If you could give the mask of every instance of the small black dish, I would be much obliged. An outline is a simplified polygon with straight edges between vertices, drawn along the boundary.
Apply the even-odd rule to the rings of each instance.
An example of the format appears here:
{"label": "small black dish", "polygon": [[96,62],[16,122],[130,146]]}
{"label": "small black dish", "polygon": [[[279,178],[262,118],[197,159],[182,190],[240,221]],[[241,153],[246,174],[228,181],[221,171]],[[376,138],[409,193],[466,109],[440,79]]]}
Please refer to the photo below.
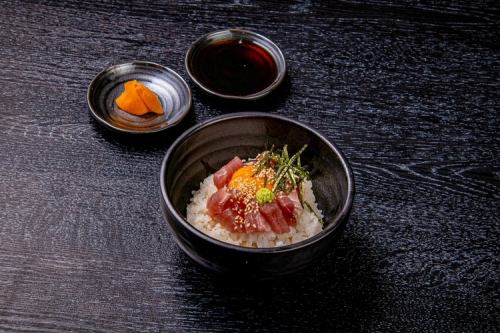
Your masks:
{"label": "small black dish", "polygon": [[[129,134],[143,134],[159,132],[176,125],[181,122],[191,108],[191,102],[192,98],[190,89],[186,82],[173,70],[155,63],[142,61],[132,62],[111,66],[100,73],[95,77],[89,86],[87,96],[88,104],[92,115],[99,123],[114,131]],[[118,108],[114,100],[122,93],[124,83],[131,80],[137,80],[142,82],[158,96],[165,113],[160,115],[150,113],[142,116],[132,115]]]}
{"label": "small black dish", "polygon": [[241,100],[253,100],[261,98],[277,88],[284,78],[286,71],[286,65],[284,57],[280,49],[269,39],[257,33],[240,29],[227,29],[206,34],[193,43],[186,55],[185,60],[186,69],[192,81],[203,90],[211,95],[226,99]]}
{"label": "small black dish", "polygon": [[[354,181],[351,168],[340,150],[319,133],[304,124],[284,117],[259,113],[238,113],[218,117],[189,129],[174,142],[167,152],[162,165],[160,176],[162,213],[177,243],[190,257],[203,266],[220,273],[236,274],[245,277],[259,279],[268,279],[294,272],[307,266],[330,250],[348,220],[354,196]],[[295,151],[308,144],[302,160],[307,161],[313,168],[311,176],[317,201],[324,215],[325,227],[320,233],[306,240],[290,245],[271,248],[248,248],[234,245],[217,240],[203,233],[187,222],[185,218],[186,207],[192,197],[192,191],[199,189],[200,182],[236,155],[245,158],[253,156],[274,144],[278,148],[288,143],[290,151]]]}

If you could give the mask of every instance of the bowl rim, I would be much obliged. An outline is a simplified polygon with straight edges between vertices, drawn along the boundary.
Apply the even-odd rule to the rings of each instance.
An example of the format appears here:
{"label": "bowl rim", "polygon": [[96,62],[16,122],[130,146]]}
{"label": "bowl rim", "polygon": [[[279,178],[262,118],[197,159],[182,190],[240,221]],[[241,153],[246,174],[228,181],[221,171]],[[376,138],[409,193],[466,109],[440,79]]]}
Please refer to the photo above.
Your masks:
{"label": "bowl rim", "polygon": [[[207,93],[221,98],[235,100],[255,100],[264,97],[277,88],[282,82],[286,74],[287,67],[285,58],[281,50],[273,41],[259,33],[241,28],[230,28],[213,31],[203,35],[193,42],[186,53],[184,61],[186,70],[191,80],[200,88]],[[213,36],[227,34],[225,33],[232,35],[237,33],[240,37],[244,35],[246,39],[253,41],[263,40],[270,44],[274,50],[278,55],[278,60],[273,56],[268,48],[264,47],[271,55],[276,63],[278,70],[277,76],[271,84],[258,92],[247,95],[239,95],[223,94],[210,89],[200,82],[192,72],[189,65],[189,60],[191,59],[193,51],[201,44],[203,40],[208,39]],[[282,63],[282,69],[279,70],[279,63]],[[234,36],[229,37],[234,39]]]}
{"label": "bowl rim", "polygon": [[[133,60],[133,61],[112,65],[102,70],[93,78],[88,87],[86,96],[88,106],[92,115],[99,123],[107,128],[116,132],[137,135],[142,135],[156,133],[169,129],[174,126],[178,125],[185,118],[192,106],[192,93],[190,88],[186,81],[176,72],[172,69],[154,62],[138,60]],[[168,122],[167,126],[153,130],[142,131],[131,129],[127,129],[116,126],[106,120],[95,110],[91,101],[91,94],[97,81],[108,72],[121,67],[130,66],[134,65],[142,65],[142,66],[159,68],[168,72],[178,79],[187,91],[188,101],[186,105],[182,109],[180,117],[175,122]]]}
{"label": "bowl rim", "polygon": [[[173,142],[167,151],[162,163],[160,173],[160,183],[162,199],[165,203],[168,209],[181,224],[192,233],[210,243],[217,246],[221,246],[228,249],[250,253],[280,253],[294,251],[307,247],[326,237],[339,228],[342,224],[340,221],[346,222],[352,207],[355,190],[354,178],[352,169],[346,158],[339,148],[319,132],[300,122],[284,116],[270,114],[259,112],[243,112],[239,113],[232,113],[212,118],[206,121],[200,123],[188,129]],[[167,164],[176,147],[193,134],[202,129],[221,122],[239,118],[268,118],[288,122],[311,132],[324,142],[339,158],[347,178],[348,189],[347,194],[347,198],[342,208],[333,221],[328,224],[332,227],[323,230],[317,234],[311,237],[296,243],[277,247],[253,248],[236,245],[219,240],[210,236],[199,230],[188,222],[184,216],[175,208],[171,201],[166,189],[165,178],[167,170]]]}

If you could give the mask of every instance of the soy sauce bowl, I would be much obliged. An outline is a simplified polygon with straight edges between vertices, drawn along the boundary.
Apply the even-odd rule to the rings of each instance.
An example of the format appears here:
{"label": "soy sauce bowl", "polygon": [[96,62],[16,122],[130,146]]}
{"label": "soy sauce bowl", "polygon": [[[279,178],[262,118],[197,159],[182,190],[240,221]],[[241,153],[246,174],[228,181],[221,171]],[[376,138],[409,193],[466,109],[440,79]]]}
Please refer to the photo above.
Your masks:
{"label": "soy sauce bowl", "polygon": [[[171,145],[164,158],[160,173],[161,205],[162,214],[176,242],[185,253],[200,265],[219,273],[239,276],[252,279],[270,279],[295,272],[310,265],[330,251],[347,223],[352,205],[354,193],[354,181],[351,167],[338,147],[312,128],[289,118],[261,113],[236,113],[218,117],[198,125],[186,131]],[[294,244],[270,248],[251,248],[234,245],[213,238],[197,229],[186,220],[186,208],[191,199],[193,191],[198,190],[202,181],[236,155],[242,158],[253,157],[273,144],[278,147],[288,144],[290,151],[296,151],[308,143],[308,147],[301,156],[301,160],[312,167],[311,178],[317,202],[324,215],[324,227],[322,231],[310,238]]]}
{"label": "soy sauce bowl", "polygon": [[278,87],[285,77],[286,69],[286,64],[283,54],[277,45],[267,38],[257,33],[240,29],[227,29],[206,34],[193,43],[186,55],[185,60],[186,69],[192,81],[205,92],[211,95],[226,99],[239,100],[254,100],[265,96]]}

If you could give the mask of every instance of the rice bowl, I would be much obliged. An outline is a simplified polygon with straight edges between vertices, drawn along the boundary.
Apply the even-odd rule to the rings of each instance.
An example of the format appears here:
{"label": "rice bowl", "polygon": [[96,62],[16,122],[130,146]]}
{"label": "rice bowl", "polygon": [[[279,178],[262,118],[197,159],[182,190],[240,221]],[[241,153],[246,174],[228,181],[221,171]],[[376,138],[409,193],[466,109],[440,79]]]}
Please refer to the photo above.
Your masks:
{"label": "rice bowl", "polygon": [[[221,116],[199,124],[186,131],[172,143],[165,156],[160,172],[161,212],[173,238],[183,252],[200,265],[212,271],[224,274],[234,275],[246,279],[271,279],[293,273],[314,263],[333,248],[345,227],[351,210],[354,194],[354,180],[351,168],[339,148],[318,132],[304,124],[282,116],[253,112],[242,112]],[[191,204],[193,193],[199,191],[201,183],[222,165],[235,156],[250,157],[260,153],[264,147],[282,147],[287,143],[291,151],[297,151],[306,143],[308,147],[304,154],[303,159],[310,168],[310,179],[313,185],[315,201],[321,209],[323,224],[320,232],[304,240],[288,245],[261,248],[241,246],[214,238],[187,221],[187,206]]]}

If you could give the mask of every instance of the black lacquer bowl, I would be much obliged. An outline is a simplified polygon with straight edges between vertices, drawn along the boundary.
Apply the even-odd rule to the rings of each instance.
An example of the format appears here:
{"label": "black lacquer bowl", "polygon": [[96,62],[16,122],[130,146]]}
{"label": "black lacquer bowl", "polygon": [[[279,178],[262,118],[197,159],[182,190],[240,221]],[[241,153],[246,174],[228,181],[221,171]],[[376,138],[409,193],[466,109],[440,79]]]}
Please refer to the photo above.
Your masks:
{"label": "black lacquer bowl", "polygon": [[[171,145],[164,159],[160,175],[162,212],[178,244],[190,257],[203,266],[221,273],[235,274],[252,278],[263,279],[272,278],[297,271],[307,266],[330,250],[346,224],[351,209],[354,193],[354,182],[351,168],[340,150],[319,133],[301,123],[284,117],[259,113],[237,113],[218,117],[189,129]],[[200,182],[230,160],[236,155],[242,158],[253,157],[274,144],[278,148],[288,143],[289,151],[298,151],[305,143],[309,146],[300,158],[312,167],[311,174],[315,196],[320,208],[323,212],[325,224],[323,231],[308,239],[295,244],[272,248],[248,248],[234,245],[217,240],[200,231],[186,221],[186,206],[190,201],[193,191],[199,189]]]}

